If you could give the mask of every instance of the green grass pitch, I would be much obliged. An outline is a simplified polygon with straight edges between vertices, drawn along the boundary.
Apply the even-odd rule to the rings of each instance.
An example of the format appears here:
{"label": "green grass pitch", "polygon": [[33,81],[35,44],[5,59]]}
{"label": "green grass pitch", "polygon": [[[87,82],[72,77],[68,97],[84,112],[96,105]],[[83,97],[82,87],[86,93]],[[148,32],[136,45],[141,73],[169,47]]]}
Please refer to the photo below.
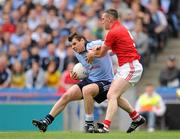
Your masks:
{"label": "green grass pitch", "polygon": [[38,132],[24,132],[19,131],[17,132],[0,132],[0,139],[180,139],[180,131],[159,131],[151,133],[140,131],[139,131],[129,134],[122,132],[111,132],[107,134],[89,134],[81,132],[77,132],[73,131],[74,132],[69,131],[51,132],[42,133]]}

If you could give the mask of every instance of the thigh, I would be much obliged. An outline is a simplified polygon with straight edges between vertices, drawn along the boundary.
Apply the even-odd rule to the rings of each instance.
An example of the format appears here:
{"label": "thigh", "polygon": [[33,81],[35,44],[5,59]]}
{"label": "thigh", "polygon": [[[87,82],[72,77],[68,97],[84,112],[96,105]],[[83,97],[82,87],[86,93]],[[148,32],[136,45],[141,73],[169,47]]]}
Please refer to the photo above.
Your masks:
{"label": "thigh", "polygon": [[98,103],[100,103],[107,99],[107,94],[111,84],[111,82],[105,81],[99,81],[94,83],[98,84],[97,85],[99,89],[99,90],[98,94],[94,97],[94,100]]}
{"label": "thigh", "polygon": [[126,80],[120,77],[119,78],[115,78],[112,83],[108,92],[108,95],[118,98],[119,97],[131,86],[130,83]]}
{"label": "thigh", "polygon": [[99,93],[99,87],[96,83],[92,83],[90,84],[89,84],[85,86],[84,86],[82,90],[83,90],[83,94],[86,94],[87,93],[94,97]]}
{"label": "thigh", "polygon": [[82,88],[83,88],[88,85],[94,83],[92,81],[88,79],[85,79],[83,80],[77,84],[79,87],[82,92]]}
{"label": "thigh", "polygon": [[86,93],[90,93],[91,95],[97,103],[100,103],[107,99],[107,93],[109,89],[111,82],[105,81],[96,81],[98,82],[94,82],[90,84],[83,87],[83,91],[86,91]]}
{"label": "thigh", "polygon": [[83,97],[82,92],[78,85],[74,85],[68,89],[66,93],[65,91],[65,95],[64,93],[63,97],[66,97],[71,100],[81,100]]}

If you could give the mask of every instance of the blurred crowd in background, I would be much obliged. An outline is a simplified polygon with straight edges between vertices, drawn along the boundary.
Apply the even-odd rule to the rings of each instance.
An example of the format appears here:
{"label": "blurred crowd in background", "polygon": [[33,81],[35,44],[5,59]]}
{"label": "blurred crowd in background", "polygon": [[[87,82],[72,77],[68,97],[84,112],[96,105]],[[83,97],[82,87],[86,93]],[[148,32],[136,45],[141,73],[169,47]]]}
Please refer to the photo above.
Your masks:
{"label": "blurred crowd in background", "polygon": [[138,52],[140,53],[142,57],[141,61],[146,71],[150,62],[156,59],[158,55],[162,50],[164,48],[169,37],[178,37],[179,25],[178,18],[180,14],[179,0],[0,0],[0,88],[12,87],[19,88],[40,88],[45,86],[58,88],[63,86],[62,90],[77,81],[70,79],[69,72],[77,61],[73,53],[73,51],[67,39],[69,33],[77,31],[86,37],[88,41],[99,39],[103,39],[104,35],[104,30],[102,27],[100,17],[101,13],[105,10],[111,8],[118,10],[122,24],[126,26],[134,38]]}

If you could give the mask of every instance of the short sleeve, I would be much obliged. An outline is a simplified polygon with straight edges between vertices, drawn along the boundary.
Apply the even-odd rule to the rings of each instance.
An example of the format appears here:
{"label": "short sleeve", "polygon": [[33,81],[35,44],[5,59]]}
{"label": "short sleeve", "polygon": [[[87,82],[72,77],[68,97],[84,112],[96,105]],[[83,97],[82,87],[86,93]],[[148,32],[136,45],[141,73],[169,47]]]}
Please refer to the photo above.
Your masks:
{"label": "short sleeve", "polygon": [[101,40],[95,40],[97,41],[93,41],[87,44],[87,49],[89,50],[97,46],[102,46],[103,45],[103,41]]}

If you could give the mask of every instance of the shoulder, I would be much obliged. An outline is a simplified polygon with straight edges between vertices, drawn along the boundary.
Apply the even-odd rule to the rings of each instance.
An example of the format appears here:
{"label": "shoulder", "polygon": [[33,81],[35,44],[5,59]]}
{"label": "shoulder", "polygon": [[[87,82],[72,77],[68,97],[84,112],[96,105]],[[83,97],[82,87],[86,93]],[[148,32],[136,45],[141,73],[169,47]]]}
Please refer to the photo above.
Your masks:
{"label": "shoulder", "polygon": [[26,71],[25,75],[27,76],[31,76],[32,78],[31,74],[32,76],[32,70],[30,69],[27,71]]}
{"label": "shoulder", "polygon": [[54,73],[58,76],[62,75],[60,74],[62,73],[58,70]]}
{"label": "shoulder", "polygon": [[7,74],[10,75],[13,73],[11,72],[10,69],[7,68],[6,71]]}
{"label": "shoulder", "polygon": [[96,46],[104,44],[103,43],[103,41],[101,40],[94,40],[96,41],[91,41],[87,43],[87,46],[86,46],[88,50]]}
{"label": "shoulder", "polygon": [[128,31],[126,27],[122,25],[118,25],[120,26],[117,26],[113,28],[108,31],[107,36],[111,37],[114,36],[119,36],[119,34],[122,34],[127,32]]}
{"label": "shoulder", "polygon": [[112,30],[109,30],[105,36],[105,41],[107,41],[111,40],[116,37],[117,33],[118,32],[114,29],[110,29]]}
{"label": "shoulder", "polygon": [[163,12],[159,10],[158,9],[157,14],[160,16],[164,16]]}
{"label": "shoulder", "polygon": [[114,28],[112,29],[107,32],[107,36],[115,35],[117,32],[120,32],[115,29],[117,28]]}
{"label": "shoulder", "polygon": [[39,70],[39,74],[44,75],[45,71],[41,68]]}
{"label": "shoulder", "polygon": [[146,98],[144,97],[148,97],[147,96],[145,92],[143,93],[139,96],[139,98],[140,100]]}
{"label": "shoulder", "polygon": [[165,68],[161,70],[161,74],[167,73],[169,71],[167,70],[169,69]]}
{"label": "shoulder", "polygon": [[158,100],[162,99],[161,95],[156,92],[154,92],[155,97],[156,96]]}

